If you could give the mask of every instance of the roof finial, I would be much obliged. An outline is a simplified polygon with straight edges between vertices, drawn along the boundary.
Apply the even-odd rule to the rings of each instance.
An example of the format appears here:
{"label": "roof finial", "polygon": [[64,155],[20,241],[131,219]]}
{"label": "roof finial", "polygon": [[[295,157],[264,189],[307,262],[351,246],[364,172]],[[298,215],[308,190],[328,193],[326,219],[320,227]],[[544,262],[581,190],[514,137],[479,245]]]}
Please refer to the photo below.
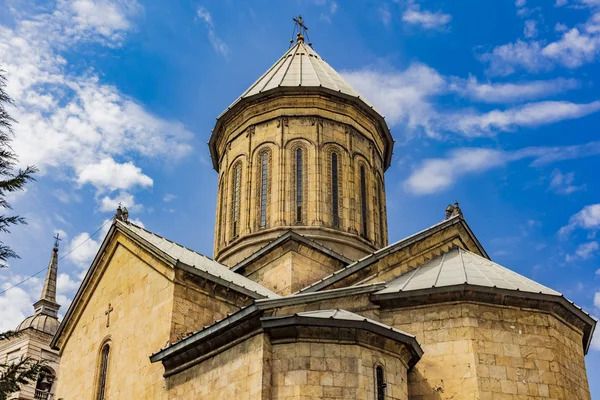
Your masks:
{"label": "roof finial", "polygon": [[126,207],[122,207],[122,203],[120,202],[119,201],[115,216],[114,217],[115,220],[119,220],[126,223],[128,222],[128,218],[129,214],[127,209]]}
{"label": "roof finial", "polygon": [[[303,18],[300,14],[298,17],[294,17],[293,19],[294,23],[295,21],[294,32],[298,32],[296,36],[296,43],[304,43],[305,36],[308,40],[308,33],[307,35],[308,28],[304,23]],[[312,43],[310,41],[308,45],[312,47]],[[290,41],[290,43],[293,43],[293,37]]]}
{"label": "roof finial", "polygon": [[57,252],[59,247],[59,241],[61,240],[63,240],[59,238],[59,232],[57,232],[55,237],[53,238],[55,239],[54,246],[54,251]]}
{"label": "roof finial", "polygon": [[56,301],[57,272],[58,266],[58,243],[60,239],[58,232],[54,238],[55,241],[53,250],[44,282],[40,298],[34,305],[35,314],[42,314],[57,318],[57,313],[60,306]]}
{"label": "roof finial", "polygon": [[462,218],[462,210],[460,209],[458,201],[455,201],[454,205],[450,205],[450,204],[446,207],[445,214],[445,219],[449,219],[450,217],[457,216],[461,216]]}

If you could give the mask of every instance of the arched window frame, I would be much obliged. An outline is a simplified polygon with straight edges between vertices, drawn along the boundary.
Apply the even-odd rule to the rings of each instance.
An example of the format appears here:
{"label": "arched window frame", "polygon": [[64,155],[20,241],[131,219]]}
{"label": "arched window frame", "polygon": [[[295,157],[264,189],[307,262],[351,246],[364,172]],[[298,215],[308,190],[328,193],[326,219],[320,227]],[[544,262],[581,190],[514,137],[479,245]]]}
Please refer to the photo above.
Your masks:
{"label": "arched window frame", "polygon": [[[327,148],[327,193],[330,200],[329,203],[329,210],[331,218],[331,222],[332,226],[338,228],[342,226],[342,203],[343,195],[342,191],[343,187],[343,151],[337,147],[331,147]],[[337,167],[337,171],[334,171],[334,162]],[[337,180],[337,185],[335,184]]]}
{"label": "arched window frame", "polygon": [[[292,196],[293,212],[292,221],[297,224],[305,222],[307,218],[308,174],[308,166],[307,162],[308,156],[308,149],[305,144],[296,142],[290,147],[291,169],[293,179]],[[300,165],[299,163],[298,152],[300,152]]]}
{"label": "arched window frame", "polygon": [[367,175],[368,175],[368,168],[363,162],[359,162],[358,165],[359,198],[360,210],[361,224],[360,226],[361,228],[360,232],[363,237],[368,238],[369,236],[369,192],[368,188],[369,182]]}
{"label": "arched window frame", "polygon": [[376,193],[378,214],[379,232],[380,237],[379,241],[382,246],[386,246],[386,230],[385,226],[386,222],[385,203],[385,194],[383,190],[384,186],[381,176],[377,173],[376,182]]}
{"label": "arched window frame", "polygon": [[242,175],[242,163],[241,160],[234,163],[231,169],[231,238],[234,239],[239,236],[241,221],[240,203],[242,194],[242,183],[243,179]]}
{"label": "arched window frame", "polygon": [[108,374],[110,367],[110,356],[113,350],[112,347],[112,342],[109,340],[105,340],[100,347],[100,350],[98,354],[97,370],[96,379],[96,393],[95,400],[105,400],[108,381]]}
{"label": "arched window frame", "polygon": [[385,381],[385,370],[382,364],[375,364],[375,382],[376,400],[385,400],[385,392],[387,385]]}
{"label": "arched window frame", "polygon": [[226,210],[226,201],[227,185],[228,181],[226,178],[226,173],[221,176],[219,199],[218,198],[219,203],[219,207],[218,212],[219,214],[217,234],[217,244],[224,242],[224,230]]}
{"label": "arched window frame", "polygon": [[268,147],[257,151],[255,166],[256,164],[256,204],[257,210],[256,217],[256,221],[254,225],[257,229],[263,229],[269,226],[269,214],[272,179],[272,170],[271,166],[272,160],[272,151]]}

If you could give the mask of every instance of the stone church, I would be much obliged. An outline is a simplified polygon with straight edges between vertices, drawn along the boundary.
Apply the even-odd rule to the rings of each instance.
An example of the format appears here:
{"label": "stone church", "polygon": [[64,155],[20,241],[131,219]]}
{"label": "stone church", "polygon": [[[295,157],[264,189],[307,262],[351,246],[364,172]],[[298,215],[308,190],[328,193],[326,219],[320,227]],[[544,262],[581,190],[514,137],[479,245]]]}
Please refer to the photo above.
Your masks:
{"label": "stone church", "polygon": [[448,206],[439,223],[389,245],[384,174],[391,162],[394,142],[384,118],[306,43],[300,33],[295,44],[218,118],[209,143],[213,165],[219,176],[213,260],[130,222],[120,210],[51,343],[61,356],[55,398],[64,400],[201,399],[255,400],[356,399],[436,400],[441,399],[590,399],[584,359],[597,321],[559,293],[493,262],[467,223],[458,204]]}

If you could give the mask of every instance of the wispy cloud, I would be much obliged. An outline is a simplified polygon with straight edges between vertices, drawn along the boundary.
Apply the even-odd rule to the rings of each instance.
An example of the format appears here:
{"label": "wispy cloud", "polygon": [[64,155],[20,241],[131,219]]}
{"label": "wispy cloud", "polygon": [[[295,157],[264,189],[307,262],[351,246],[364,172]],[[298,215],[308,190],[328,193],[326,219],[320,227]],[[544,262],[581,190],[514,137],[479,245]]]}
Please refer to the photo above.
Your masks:
{"label": "wispy cloud", "polygon": [[583,261],[587,260],[591,258],[598,253],[600,246],[595,240],[591,242],[583,243],[579,245],[576,249],[574,254],[567,254],[565,258],[565,262],[573,262],[582,260]]}
{"label": "wispy cloud", "polygon": [[586,185],[580,185],[578,186],[573,184],[574,182],[575,176],[574,172],[565,173],[563,174],[559,169],[555,169],[552,173],[549,188],[551,190],[558,194],[565,195],[571,194],[578,191],[585,190]]}
{"label": "wispy cloud", "polygon": [[203,22],[207,30],[209,40],[215,51],[222,55],[226,57],[229,53],[229,49],[225,42],[217,35],[215,30],[213,21],[211,13],[204,7],[200,6],[197,10],[197,15],[199,19]]}
{"label": "wispy cloud", "polygon": [[600,203],[585,206],[584,208],[577,213],[571,216],[567,225],[563,226],[558,232],[560,237],[565,237],[577,229],[582,229],[590,231],[595,231],[600,230]]}
{"label": "wispy cloud", "polygon": [[[495,168],[502,167],[512,162],[527,159],[531,159],[530,165],[536,167],[559,161],[596,155],[600,155],[600,142],[591,142],[584,145],[557,147],[529,147],[514,151],[509,151],[481,148],[461,148],[453,150],[445,158],[426,159],[414,170],[404,183],[405,189],[409,192],[420,195],[436,193],[447,189],[464,176],[480,174]],[[600,224],[600,205],[598,205],[598,224]]]}
{"label": "wispy cloud", "polygon": [[538,33],[537,26],[537,21],[533,20],[527,20],[525,23],[523,34],[525,38],[532,38],[536,37]]}
{"label": "wispy cloud", "polygon": [[343,76],[363,95],[373,103],[385,116],[390,125],[401,124],[405,125],[409,134],[417,130],[421,130],[430,137],[439,137],[442,132],[452,132],[472,137],[479,136],[493,136],[500,132],[512,131],[522,127],[534,127],[569,119],[578,118],[600,110],[600,102],[581,104],[564,101],[553,101],[531,102],[508,108],[482,112],[472,108],[453,110],[442,110],[435,103],[437,97],[449,94],[456,94],[478,102],[493,103],[516,103],[551,96],[580,86],[577,80],[560,78],[555,80],[511,83],[478,82],[475,78],[464,79],[455,77],[444,77],[434,69],[424,64],[413,63],[404,71],[388,71],[371,68],[343,72]]}
{"label": "wispy cloud", "polygon": [[580,26],[569,29],[561,25],[560,30],[566,29],[558,40],[547,44],[542,41],[524,41],[519,39],[515,42],[502,45],[495,48],[490,52],[485,53],[480,56],[480,60],[489,65],[487,71],[490,75],[510,75],[520,69],[535,73],[552,69],[557,65],[572,69],[596,60],[600,54],[600,10],[591,16],[585,23]]}
{"label": "wispy cloud", "polygon": [[448,25],[452,19],[452,16],[441,11],[432,12],[427,10],[421,10],[420,5],[411,2],[411,3],[402,15],[402,21],[413,25],[417,25],[423,28],[441,30],[448,29]]}
{"label": "wispy cloud", "polygon": [[455,92],[476,101],[487,103],[511,103],[528,101],[543,98],[575,89],[580,87],[580,83],[575,79],[570,79],[560,78],[548,80],[539,80],[519,82],[500,83],[484,82],[478,82],[476,78],[472,77],[466,80],[462,79],[455,79],[451,84],[450,89]]}

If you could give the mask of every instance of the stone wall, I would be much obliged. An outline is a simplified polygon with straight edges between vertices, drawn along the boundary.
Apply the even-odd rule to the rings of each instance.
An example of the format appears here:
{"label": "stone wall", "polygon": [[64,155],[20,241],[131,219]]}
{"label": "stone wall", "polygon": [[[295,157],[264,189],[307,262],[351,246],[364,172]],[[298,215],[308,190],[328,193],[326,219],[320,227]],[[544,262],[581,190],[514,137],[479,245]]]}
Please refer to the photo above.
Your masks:
{"label": "stone wall", "polygon": [[330,274],[342,268],[344,263],[306,245],[290,240],[249,264],[244,269],[243,274],[250,279],[259,283],[274,292],[281,295],[289,295]]}
{"label": "stone wall", "polygon": [[223,319],[227,314],[232,313],[240,309],[244,304],[242,298],[233,291],[229,291],[225,297],[218,296],[214,283],[207,283],[204,281],[198,281],[196,277],[179,270],[176,273],[176,278],[173,293],[173,311],[172,313],[170,341],[174,343],[190,333],[203,329],[206,326],[211,325],[217,320]]}
{"label": "stone wall", "polygon": [[582,333],[553,316],[543,312],[472,303],[457,303],[397,309],[382,310],[381,315],[382,322],[416,335],[424,351],[424,356],[409,374],[409,393],[411,400],[472,399],[584,399],[590,398],[586,375],[582,343]]}
{"label": "stone wall", "polygon": [[307,342],[297,342],[282,344],[274,344],[272,348],[272,377],[271,400],[350,399],[372,400],[376,399],[375,384],[375,367],[382,364],[385,372],[386,389],[386,399],[404,400],[408,399],[407,386],[406,367],[399,358],[378,350],[367,348],[354,344]]}
{"label": "stone wall", "polygon": [[166,382],[169,399],[178,400],[196,399],[211,400],[268,400],[269,381],[270,379],[268,365],[270,351],[268,342],[263,335],[256,335],[188,369],[170,377],[166,378]]}
{"label": "stone wall", "polygon": [[[172,269],[142,250],[120,233],[107,251],[107,263],[96,286],[87,303],[81,305],[82,309],[74,328],[62,342],[61,361],[56,398],[67,400],[92,400],[96,398],[97,382],[101,348],[106,341],[111,342],[106,399],[166,399],[162,365],[150,363],[149,356],[163,347],[169,340],[173,299]],[[107,319],[105,312],[110,302],[113,310],[110,314],[110,326],[106,327]]]}
{"label": "stone wall", "polygon": [[477,356],[477,373],[481,398],[520,399],[526,396],[530,399],[590,399],[582,343],[582,333],[554,316],[542,312],[480,305],[472,305],[464,310],[478,319],[475,334],[474,351]]}
{"label": "stone wall", "polygon": [[[383,181],[385,144],[375,125],[353,107],[347,105],[340,107],[335,101],[310,95],[310,106],[301,110],[288,107],[279,109],[286,100],[272,100],[265,108],[273,107],[274,114],[264,112],[253,116],[252,123],[237,126],[232,130],[225,126],[226,145],[219,145],[220,163],[215,236],[215,259],[232,266],[265,245],[268,241],[290,229],[319,241],[326,241],[328,246],[351,259],[357,259],[387,244],[387,231],[385,207],[385,186]],[[338,155],[339,223],[335,225],[332,210],[331,163],[332,151]],[[298,220],[296,204],[296,149],[302,149],[303,190],[301,219]],[[266,220],[264,226],[260,220],[262,157],[264,151],[267,155]],[[239,220],[234,231],[234,201],[235,195],[234,174],[237,166],[241,167],[241,180],[239,186]],[[360,166],[365,169],[366,231],[363,227],[362,220]],[[307,99],[301,98],[292,102],[298,104]]]}

